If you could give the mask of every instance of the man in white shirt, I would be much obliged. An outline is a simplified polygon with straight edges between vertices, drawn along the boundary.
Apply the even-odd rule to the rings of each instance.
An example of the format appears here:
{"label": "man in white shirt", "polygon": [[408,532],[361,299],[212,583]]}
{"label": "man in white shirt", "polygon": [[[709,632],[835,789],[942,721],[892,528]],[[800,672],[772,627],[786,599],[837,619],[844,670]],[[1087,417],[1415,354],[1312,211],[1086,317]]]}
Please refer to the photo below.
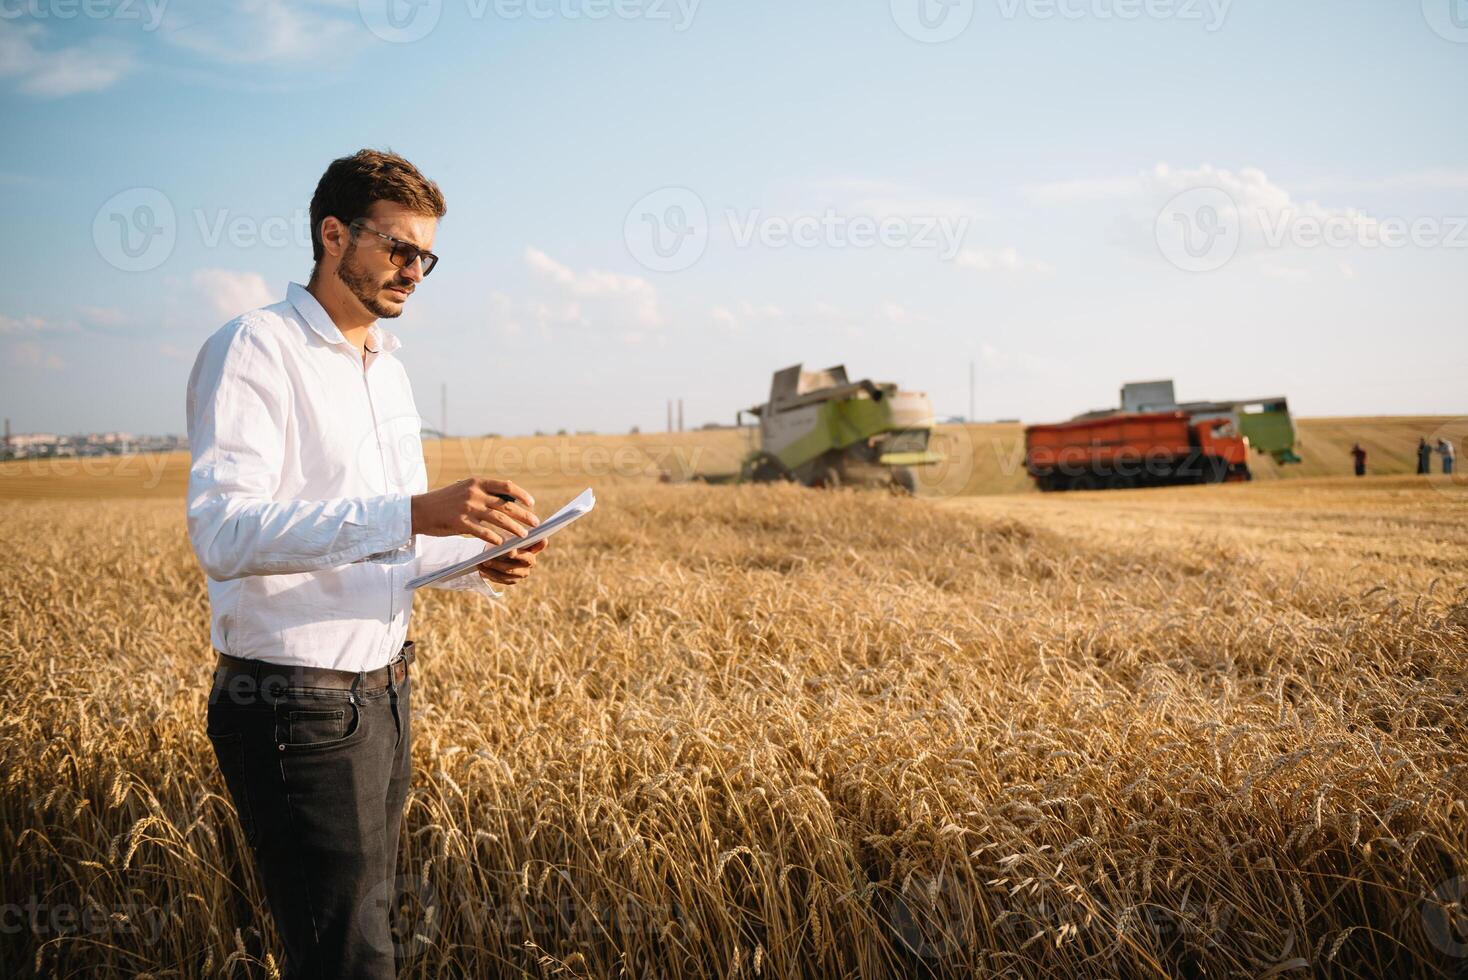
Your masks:
{"label": "man in white shirt", "polygon": [[[396,317],[438,260],[431,250],[444,203],[439,188],[399,155],[364,150],[330,164],[311,201],[314,268],[308,285],[290,284],[285,301],[236,317],[211,336],[199,352],[189,382],[186,414],[192,455],[186,515],[193,549],[208,578],[212,644],[219,655],[206,726],[283,942],[287,977],[393,977],[396,971],[389,919],[401,816],[410,778],[410,577],[467,557],[539,523],[531,495],[510,481],[472,477],[429,492],[412,390],[395,352],[401,342],[376,320]],[[532,571],[544,540],[439,586],[502,599],[492,584],[517,585]]]}

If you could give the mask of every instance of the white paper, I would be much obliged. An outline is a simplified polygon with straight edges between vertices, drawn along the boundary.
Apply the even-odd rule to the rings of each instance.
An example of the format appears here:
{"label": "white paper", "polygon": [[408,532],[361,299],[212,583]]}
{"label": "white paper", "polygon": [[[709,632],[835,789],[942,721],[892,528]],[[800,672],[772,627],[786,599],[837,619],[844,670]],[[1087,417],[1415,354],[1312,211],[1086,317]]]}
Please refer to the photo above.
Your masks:
{"label": "white paper", "polygon": [[454,578],[472,571],[486,561],[551,536],[592,510],[595,504],[594,491],[589,488],[522,537],[510,538],[498,546],[489,547],[481,554],[415,577],[407,583],[407,588],[413,590],[437,582]]}

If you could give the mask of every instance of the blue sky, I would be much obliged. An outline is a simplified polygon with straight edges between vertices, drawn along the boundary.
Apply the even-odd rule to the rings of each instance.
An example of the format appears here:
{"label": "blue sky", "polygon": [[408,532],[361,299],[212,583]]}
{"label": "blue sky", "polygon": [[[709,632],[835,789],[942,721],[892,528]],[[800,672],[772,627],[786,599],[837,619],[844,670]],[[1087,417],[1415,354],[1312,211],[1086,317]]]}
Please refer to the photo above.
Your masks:
{"label": "blue sky", "polygon": [[770,371],[800,360],[929,391],[940,415],[968,413],[970,361],[977,375],[976,416],[1048,421],[1113,403],[1122,381],[1172,376],[1187,399],[1289,394],[1297,414],[1468,414],[1468,134],[1461,103],[1468,79],[1468,0],[948,0],[739,0],[342,0],[330,2],[151,0],[0,0],[0,192],[7,217],[0,305],[0,408],[17,431],[182,432],[186,375],[200,343],[234,314],[275,299],[310,274],[304,210],[325,164],[364,145],[401,151],[444,188],[449,209],[435,246],[443,261],[394,329],[428,424],[437,424],[439,384],[448,383],[451,432],[661,428],[666,398],[683,398],[689,425],[724,419],[765,397]]}

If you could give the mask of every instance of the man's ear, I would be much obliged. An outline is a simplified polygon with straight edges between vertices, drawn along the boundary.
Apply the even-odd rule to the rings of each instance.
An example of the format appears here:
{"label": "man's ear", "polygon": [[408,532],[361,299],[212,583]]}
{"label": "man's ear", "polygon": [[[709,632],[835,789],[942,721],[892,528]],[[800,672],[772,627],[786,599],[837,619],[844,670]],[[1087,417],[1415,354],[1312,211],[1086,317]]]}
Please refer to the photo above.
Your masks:
{"label": "man's ear", "polygon": [[325,255],[339,259],[348,247],[350,239],[350,228],[334,216],[328,216],[323,219],[321,227],[321,239]]}

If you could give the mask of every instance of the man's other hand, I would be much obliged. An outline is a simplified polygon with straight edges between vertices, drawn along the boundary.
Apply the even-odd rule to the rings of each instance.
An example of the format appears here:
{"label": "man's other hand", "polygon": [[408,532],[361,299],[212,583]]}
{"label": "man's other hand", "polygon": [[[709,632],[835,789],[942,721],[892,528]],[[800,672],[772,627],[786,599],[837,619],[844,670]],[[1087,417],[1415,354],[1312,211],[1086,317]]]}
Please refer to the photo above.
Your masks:
{"label": "man's other hand", "polygon": [[527,547],[512,551],[503,556],[485,562],[477,566],[479,574],[484,578],[497,584],[506,585],[516,585],[526,580],[536,563],[536,557],[547,545],[549,539],[542,539]]}

